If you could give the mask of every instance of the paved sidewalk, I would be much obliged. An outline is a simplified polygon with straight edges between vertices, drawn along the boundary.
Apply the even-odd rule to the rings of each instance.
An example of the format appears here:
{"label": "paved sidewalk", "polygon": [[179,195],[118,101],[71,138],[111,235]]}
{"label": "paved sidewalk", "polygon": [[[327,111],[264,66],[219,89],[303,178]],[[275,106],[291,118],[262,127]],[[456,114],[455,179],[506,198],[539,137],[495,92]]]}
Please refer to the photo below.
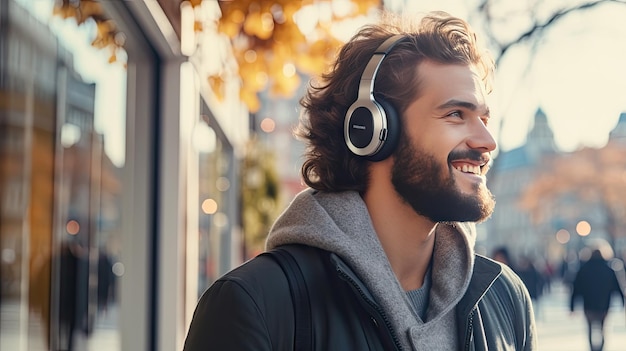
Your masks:
{"label": "paved sidewalk", "polygon": [[[582,306],[578,305],[573,315],[569,313],[569,290],[559,283],[555,283],[550,294],[544,296],[540,302],[536,312],[540,351],[589,351],[587,329]],[[626,314],[622,306],[618,303],[617,299],[613,299],[613,303],[605,324],[605,346],[603,351],[626,351]]]}
{"label": "paved sidewalk", "polygon": [[[48,350],[47,344],[45,338],[44,326],[41,322],[39,316],[33,313],[29,314],[29,324],[21,326],[18,322],[20,313],[24,313],[17,303],[4,303],[0,308],[0,350],[5,351],[44,351]],[[74,342],[74,350],[79,351],[114,351],[121,350],[120,341],[120,335],[117,327],[118,315],[117,308],[113,307],[105,314],[101,314],[97,320],[92,335],[87,339],[82,333],[76,332]],[[22,335],[19,330],[26,330],[27,335]]]}
{"label": "paved sidewalk", "polygon": [[[571,316],[569,310],[569,291],[558,283],[553,286],[551,293],[543,297],[539,304],[536,312],[539,341],[539,351],[589,351],[587,340],[586,325],[582,310],[578,310]],[[97,351],[112,351],[120,349],[119,340],[120,336],[114,321],[118,319],[117,312],[114,308],[110,313],[98,320],[94,334],[87,340],[77,335],[76,350]],[[10,323],[6,320],[2,323],[2,331],[0,339],[0,350],[21,350],[25,348],[17,346],[22,342],[27,343],[26,351],[44,351],[43,334],[39,325],[34,324],[29,327],[30,334],[27,340],[18,340],[17,333],[18,325]],[[622,306],[615,303],[606,321],[606,343],[603,351],[626,351],[626,314]],[[13,315],[9,320],[17,320],[15,314],[19,312],[17,304],[13,306],[3,306],[3,317],[9,317],[9,314]]]}

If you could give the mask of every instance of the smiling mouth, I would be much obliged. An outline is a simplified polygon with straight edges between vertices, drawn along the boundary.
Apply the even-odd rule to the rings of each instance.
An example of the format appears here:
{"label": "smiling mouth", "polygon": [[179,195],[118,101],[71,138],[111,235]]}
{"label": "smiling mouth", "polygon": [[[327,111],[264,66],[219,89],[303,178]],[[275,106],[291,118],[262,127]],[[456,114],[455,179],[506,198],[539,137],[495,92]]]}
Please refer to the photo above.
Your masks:
{"label": "smiling mouth", "polygon": [[464,173],[468,173],[478,175],[482,175],[482,173],[481,166],[468,164],[465,164],[461,165],[455,165],[454,168]]}
{"label": "smiling mouth", "polygon": [[473,161],[475,160],[462,159],[464,160],[456,160],[451,162],[452,167],[458,171],[463,172],[461,173],[471,174],[479,176],[485,176],[488,171],[490,167],[489,159],[482,158],[484,159]]}
{"label": "smiling mouth", "polygon": [[462,173],[485,177],[490,167],[491,158],[489,153],[482,153],[478,150],[472,149],[467,150],[450,152],[448,159],[452,168]]}

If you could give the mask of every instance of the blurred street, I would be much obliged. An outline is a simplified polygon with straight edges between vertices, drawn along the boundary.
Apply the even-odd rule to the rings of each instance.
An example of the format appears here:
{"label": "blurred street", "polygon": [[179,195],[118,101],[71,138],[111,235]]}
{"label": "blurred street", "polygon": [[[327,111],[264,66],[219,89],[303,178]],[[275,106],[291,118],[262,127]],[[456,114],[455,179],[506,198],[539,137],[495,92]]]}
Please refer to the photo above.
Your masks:
{"label": "blurred street", "polygon": [[[550,293],[542,297],[537,312],[537,322],[540,351],[589,351],[587,344],[586,326],[582,310],[579,309],[571,316],[568,307],[569,299],[568,290],[559,283],[554,283]],[[88,341],[77,334],[77,349],[92,350],[113,350],[119,348],[119,338],[111,324],[113,320],[117,318],[117,310],[112,308],[107,315],[97,321],[95,332]],[[614,303],[606,322],[606,342],[604,351],[626,351],[626,314],[620,305]],[[16,349],[19,341],[15,329],[3,324],[3,336],[2,349]],[[31,337],[29,341],[29,350],[45,350],[41,336],[41,330],[31,327]],[[4,312],[17,313],[17,306],[11,306],[10,310],[5,307]]]}
{"label": "blurred street", "polygon": [[[589,351],[586,327],[582,305],[578,305],[572,316],[569,311],[569,290],[559,283],[554,283],[550,293],[543,296],[536,312],[540,351]],[[617,303],[617,299],[613,299],[613,303],[605,325],[605,346],[603,351],[626,351],[626,314],[621,306]]]}
{"label": "blurred street", "polygon": [[[3,302],[0,312],[0,325],[2,325],[2,332],[0,335],[0,350],[17,350],[40,351],[48,350],[44,335],[45,335],[43,326],[37,315],[31,315],[30,324],[26,326],[21,326],[14,322],[18,320],[17,315],[21,313],[19,304],[12,302]],[[120,334],[117,325],[119,318],[119,311],[117,305],[112,305],[105,313],[101,313],[95,322],[93,333],[87,339],[83,333],[76,332],[74,342],[74,350],[96,350],[100,351],[121,350],[120,341]],[[18,332],[20,327],[29,329],[25,335]],[[21,335],[27,337],[22,339]]]}

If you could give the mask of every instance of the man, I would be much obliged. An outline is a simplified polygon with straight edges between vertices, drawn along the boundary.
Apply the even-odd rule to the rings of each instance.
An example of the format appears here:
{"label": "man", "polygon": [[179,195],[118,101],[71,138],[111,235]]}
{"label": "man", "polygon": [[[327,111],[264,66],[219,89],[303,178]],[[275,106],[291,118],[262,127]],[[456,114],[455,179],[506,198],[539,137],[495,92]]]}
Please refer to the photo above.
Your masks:
{"label": "man", "polygon": [[[520,279],[509,268],[474,253],[474,222],[485,220],[493,211],[495,201],[485,185],[490,155],[497,145],[487,129],[490,114],[486,102],[494,61],[478,48],[474,34],[465,21],[437,11],[426,16],[415,26],[397,19],[365,27],[342,48],[332,69],[318,85],[312,84],[302,103],[304,111],[298,134],[308,144],[302,174],[309,188],[298,195],[275,223],[267,239],[267,250],[300,243],[300,249],[290,249],[304,275],[307,295],[311,313],[298,313],[300,304],[294,302],[286,276],[279,265],[263,254],[218,280],[200,299],[186,341],[185,350],[282,350],[301,349],[330,350],[536,350],[534,319],[530,299]],[[302,339],[309,340],[310,347],[300,347]],[[311,325],[303,329],[299,323],[303,319]],[[304,329],[307,339],[295,336]]]}
{"label": "man", "polygon": [[[570,302],[570,311],[573,312],[575,307],[576,301],[581,297],[583,302],[583,308],[588,328],[588,338],[591,351],[602,351],[605,343],[604,324],[606,318],[609,310],[611,297],[614,294],[618,296],[622,304],[624,304],[624,295],[620,286],[616,271],[610,266],[608,260],[612,255],[612,250],[610,247],[605,247],[607,258],[603,257],[602,249],[598,248],[593,249],[589,260],[583,263],[576,275],[573,283]],[[618,263],[616,268],[623,270],[623,263],[620,261],[614,261]]]}

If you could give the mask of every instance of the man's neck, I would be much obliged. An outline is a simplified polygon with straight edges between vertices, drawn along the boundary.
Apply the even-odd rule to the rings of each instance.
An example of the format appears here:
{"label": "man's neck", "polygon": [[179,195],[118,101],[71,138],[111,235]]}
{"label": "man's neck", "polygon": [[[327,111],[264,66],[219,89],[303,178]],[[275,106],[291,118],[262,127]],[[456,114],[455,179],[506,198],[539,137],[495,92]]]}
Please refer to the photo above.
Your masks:
{"label": "man's neck", "polygon": [[393,270],[405,291],[417,289],[421,287],[433,253],[436,223],[415,213],[411,206],[402,200],[393,189],[385,189],[389,186],[380,185],[370,188],[363,197],[369,212],[376,232]]}

